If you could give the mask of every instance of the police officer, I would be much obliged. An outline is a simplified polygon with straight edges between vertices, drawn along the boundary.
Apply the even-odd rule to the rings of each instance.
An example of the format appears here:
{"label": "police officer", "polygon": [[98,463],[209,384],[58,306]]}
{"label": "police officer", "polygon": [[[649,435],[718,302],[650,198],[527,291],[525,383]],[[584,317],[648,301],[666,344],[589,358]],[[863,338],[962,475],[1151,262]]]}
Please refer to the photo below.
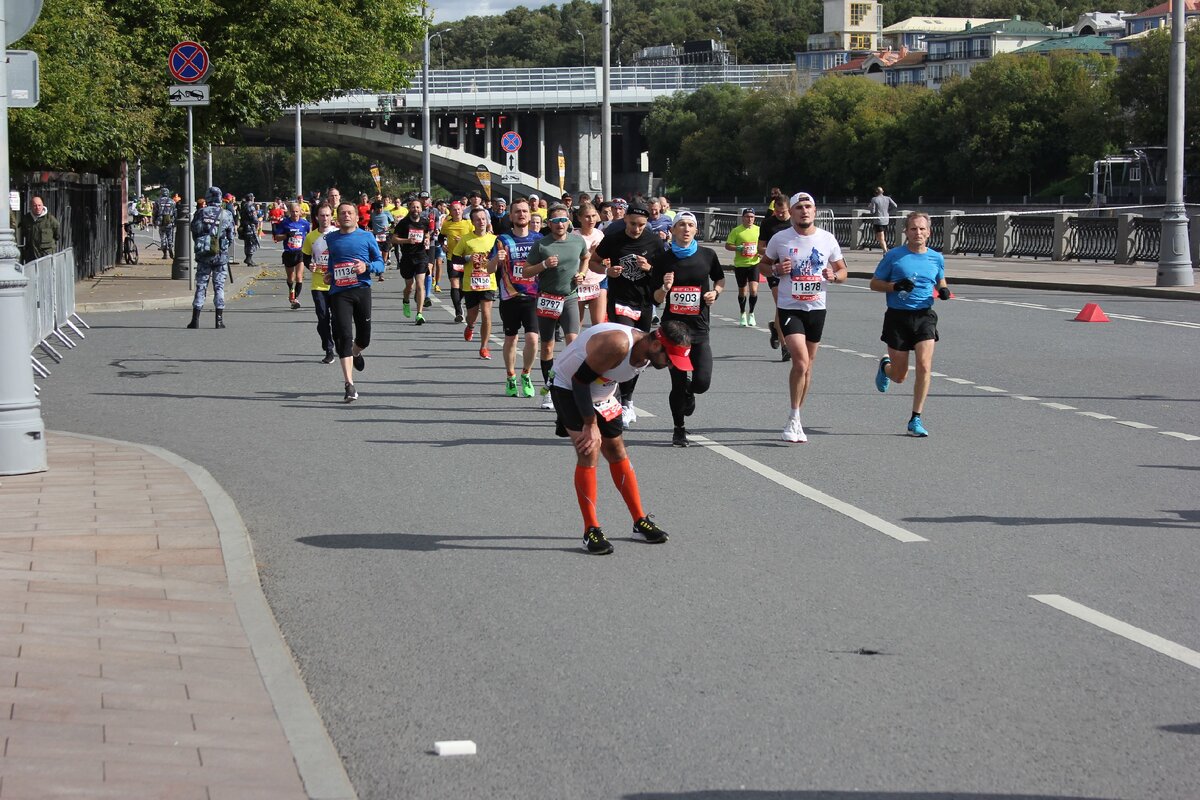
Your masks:
{"label": "police officer", "polygon": [[191,222],[191,231],[196,259],[196,293],[194,298],[192,319],[187,327],[191,329],[198,328],[200,314],[203,307],[208,282],[211,275],[214,286],[215,328],[224,328],[223,315],[225,303],[224,287],[229,258],[229,251],[234,241],[234,223],[232,214],[221,205],[222,196],[219,187],[213,186],[206,191],[206,207],[196,210]]}
{"label": "police officer", "polygon": [[243,240],[246,265],[252,267],[257,266],[253,260],[253,254],[259,249],[259,233],[261,222],[261,213],[253,193],[247,193],[244,200],[239,209],[239,234]]}
{"label": "police officer", "polygon": [[160,195],[153,208],[153,222],[158,228],[160,239],[160,250],[165,258],[173,258],[175,218],[176,214],[176,204],[172,199],[168,188],[164,187],[160,189]]}

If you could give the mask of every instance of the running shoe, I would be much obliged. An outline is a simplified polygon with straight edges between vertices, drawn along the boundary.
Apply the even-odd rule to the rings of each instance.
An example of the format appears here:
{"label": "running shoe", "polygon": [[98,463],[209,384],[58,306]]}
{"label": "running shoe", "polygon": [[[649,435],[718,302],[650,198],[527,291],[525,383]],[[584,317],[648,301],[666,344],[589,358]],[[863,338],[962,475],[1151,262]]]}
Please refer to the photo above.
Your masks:
{"label": "running shoe", "polygon": [[671,443],[675,447],[685,448],[689,446],[689,441],[687,437],[687,430],[683,427],[676,427],[674,430]]}
{"label": "running shoe", "polygon": [[918,415],[909,420],[907,427],[907,431],[910,436],[917,437],[927,437],[929,434],[922,422],[921,417]]}
{"label": "running shoe", "polygon": [[585,549],[588,553],[596,555],[607,555],[613,553],[613,547],[599,527],[589,527],[585,533],[583,539]]}
{"label": "running shoe", "polygon": [[464,329],[463,336],[464,340],[470,342],[474,337],[474,330],[472,326],[468,325]]}
{"label": "running shoe", "polygon": [[428,308],[432,307],[432,303],[431,298],[428,297],[424,298],[423,306],[424,308]]}
{"label": "running shoe", "polygon": [[786,362],[791,361],[792,357],[790,351],[785,344],[782,348],[781,358],[781,362]]}
{"label": "running shoe", "polygon": [[689,390],[685,397],[683,410],[684,416],[690,416],[694,414],[696,407],[696,395]]}
{"label": "running shoe", "polygon": [[324,357],[321,363],[325,364],[329,364],[334,362],[336,358],[335,352],[331,350],[326,352]]}
{"label": "running shoe", "polygon": [[530,398],[534,397],[534,389],[530,374],[526,373],[522,373],[520,377],[520,395],[523,397]]}
{"label": "running shoe", "polygon": [[403,313],[404,317],[409,318],[412,316],[411,311],[410,302],[403,302]]}
{"label": "running shoe", "polygon": [[417,313],[415,320],[415,325],[423,325],[426,321],[424,315],[421,313]]}
{"label": "running shoe", "polygon": [[554,404],[551,395],[547,394],[543,397],[540,408],[544,409],[554,409]]}
{"label": "running shoe", "polygon": [[354,369],[361,372],[365,369],[365,358],[360,354],[353,356],[353,363]]}
{"label": "running shoe", "polygon": [[515,375],[511,375],[506,378],[505,394],[509,397],[518,397],[517,379]]}
{"label": "running shoe", "polygon": [[807,437],[804,431],[799,417],[790,417],[782,433],[781,438],[785,441],[793,443],[803,443],[807,442]]}
{"label": "running shoe", "polygon": [[358,394],[353,383],[345,383],[344,403],[349,403],[358,399]]}
{"label": "running shoe", "polygon": [[890,357],[885,356],[880,359],[874,382],[877,390],[882,393],[887,391],[891,382],[886,373],[886,366],[891,363]]}
{"label": "running shoe", "polygon": [[291,300],[290,305],[292,310],[296,310],[301,307],[299,302],[294,296]]}
{"label": "running shoe", "polygon": [[622,403],[622,428],[627,429],[632,425],[637,422],[637,416],[635,408],[632,404],[626,404]]}
{"label": "running shoe", "polygon": [[436,293],[441,293],[442,291],[440,284],[435,283],[433,287],[433,291]]}
{"label": "running shoe", "polygon": [[772,349],[778,349],[780,345],[778,334],[774,321],[773,321],[768,324],[770,335],[769,340],[769,344]]}
{"label": "running shoe", "polygon": [[464,320],[464,316],[460,313],[456,313],[454,319],[454,323],[462,323]]}
{"label": "running shoe", "polygon": [[486,347],[481,347],[479,351],[479,358],[487,360],[491,359],[490,350]]}
{"label": "running shoe", "polygon": [[742,312],[739,318],[739,327],[748,327],[748,313]]}
{"label": "running shoe", "polygon": [[752,311],[748,315],[748,327],[757,327],[757,323],[755,315]]}
{"label": "running shoe", "polygon": [[656,326],[660,324],[661,320],[659,315],[655,314],[652,319],[652,325]]}
{"label": "running shoe", "polygon": [[641,536],[648,543],[659,543],[666,542],[669,538],[667,532],[661,529],[653,520],[651,515],[647,515],[633,523],[633,533],[635,537]]}

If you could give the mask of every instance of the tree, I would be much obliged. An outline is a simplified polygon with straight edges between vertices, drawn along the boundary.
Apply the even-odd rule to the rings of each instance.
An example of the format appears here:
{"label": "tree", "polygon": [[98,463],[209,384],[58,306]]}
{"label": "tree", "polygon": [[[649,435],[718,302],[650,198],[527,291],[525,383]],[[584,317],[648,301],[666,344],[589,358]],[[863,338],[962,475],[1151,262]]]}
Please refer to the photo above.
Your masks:
{"label": "tree", "polygon": [[[1116,92],[1121,104],[1128,112],[1128,140],[1133,145],[1167,145],[1168,80],[1170,41],[1170,29],[1154,30],[1137,44],[1134,56],[1125,63],[1116,81]],[[1192,148],[1200,148],[1200,119],[1195,110],[1200,108],[1200,28],[1191,25],[1186,32],[1185,95],[1185,144]]]}

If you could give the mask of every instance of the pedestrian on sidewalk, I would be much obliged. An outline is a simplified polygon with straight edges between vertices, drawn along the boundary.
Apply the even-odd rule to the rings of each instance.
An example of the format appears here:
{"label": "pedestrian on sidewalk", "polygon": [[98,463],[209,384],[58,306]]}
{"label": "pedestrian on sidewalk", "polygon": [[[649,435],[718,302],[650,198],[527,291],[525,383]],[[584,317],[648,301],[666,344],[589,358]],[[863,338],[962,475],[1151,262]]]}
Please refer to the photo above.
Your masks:
{"label": "pedestrian on sidewalk", "polygon": [[869,201],[868,211],[872,220],[876,242],[882,251],[886,253],[889,248],[889,239],[890,215],[892,211],[898,211],[898,207],[894,200],[885,194],[883,187],[876,187],[874,197]]}
{"label": "pedestrian on sidewalk", "polygon": [[253,193],[247,193],[244,200],[239,209],[239,232],[244,244],[244,251],[246,264],[249,268],[257,266],[253,259],[254,254],[259,248],[259,238],[261,226],[262,215]]}
{"label": "pedestrian on sidewalk", "polygon": [[34,196],[31,201],[30,211],[23,216],[20,225],[20,230],[22,246],[23,262],[28,262],[60,250],[61,238],[60,224],[56,217],[49,212],[40,196]]}
{"label": "pedestrian on sidewalk", "polygon": [[225,285],[229,259],[229,251],[232,246],[234,237],[234,223],[232,215],[221,204],[222,195],[219,187],[213,186],[206,191],[206,207],[197,209],[191,221],[191,231],[196,261],[196,289],[193,305],[192,318],[186,328],[195,329],[199,327],[199,318],[204,304],[208,281],[212,278],[215,312],[215,328],[222,329],[226,327],[223,320],[223,313],[225,305]]}

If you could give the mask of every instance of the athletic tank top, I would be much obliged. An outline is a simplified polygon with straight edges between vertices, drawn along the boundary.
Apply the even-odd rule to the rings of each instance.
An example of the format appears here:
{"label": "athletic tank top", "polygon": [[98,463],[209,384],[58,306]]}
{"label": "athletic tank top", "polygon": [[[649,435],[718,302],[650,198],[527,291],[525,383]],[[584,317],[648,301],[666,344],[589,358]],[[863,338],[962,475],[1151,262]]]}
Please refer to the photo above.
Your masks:
{"label": "athletic tank top", "polygon": [[630,361],[634,339],[634,329],[623,324],[606,322],[594,325],[584,331],[555,359],[553,385],[566,389],[571,391],[573,377],[586,359],[588,342],[593,335],[620,329],[628,337],[629,349],[624,359],[615,367],[602,374],[591,386],[591,393],[593,402],[604,400],[614,395],[620,382],[631,380],[650,366],[649,362],[640,367],[632,365]]}

